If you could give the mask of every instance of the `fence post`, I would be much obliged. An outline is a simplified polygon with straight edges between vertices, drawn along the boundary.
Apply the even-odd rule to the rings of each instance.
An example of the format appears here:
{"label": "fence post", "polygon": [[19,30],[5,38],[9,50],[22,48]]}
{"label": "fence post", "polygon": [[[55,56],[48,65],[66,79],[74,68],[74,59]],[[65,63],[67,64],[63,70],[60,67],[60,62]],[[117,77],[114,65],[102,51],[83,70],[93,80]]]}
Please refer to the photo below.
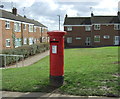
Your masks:
{"label": "fence post", "polygon": [[4,55],[4,65],[6,69],[6,55]]}
{"label": "fence post", "polygon": [[22,58],[22,66],[24,66],[24,55]]}

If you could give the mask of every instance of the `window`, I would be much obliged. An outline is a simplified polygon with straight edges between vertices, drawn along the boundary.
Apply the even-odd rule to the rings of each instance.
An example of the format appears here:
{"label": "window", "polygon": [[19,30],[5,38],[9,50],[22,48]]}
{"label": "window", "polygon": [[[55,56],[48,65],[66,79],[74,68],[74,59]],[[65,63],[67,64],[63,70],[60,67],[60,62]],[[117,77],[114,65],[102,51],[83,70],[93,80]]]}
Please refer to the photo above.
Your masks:
{"label": "window", "polygon": [[29,25],[29,32],[33,32],[33,25]]}
{"label": "window", "polygon": [[24,24],[23,27],[24,30],[26,30],[26,24]]}
{"label": "window", "polygon": [[34,42],[35,45],[37,40],[37,39],[35,37]]}
{"label": "window", "polygon": [[72,43],[72,37],[67,37],[67,43]]}
{"label": "window", "polygon": [[100,36],[98,35],[96,36],[94,36],[94,42],[100,42]]}
{"label": "window", "polygon": [[81,39],[81,37],[77,37],[74,39],[79,40]]}
{"label": "window", "polygon": [[39,27],[40,32],[41,34],[41,27]]}
{"label": "window", "polygon": [[108,35],[104,35],[103,38],[105,39],[109,39],[111,37]]}
{"label": "window", "polygon": [[38,27],[34,26],[34,32],[36,32],[36,28]]}
{"label": "window", "polygon": [[94,26],[94,30],[100,30],[100,24],[95,24]]}
{"label": "window", "polygon": [[44,33],[44,27],[41,28],[41,33]]}
{"label": "window", "polygon": [[10,22],[8,21],[5,22],[5,27],[6,29],[10,29]]}
{"label": "window", "polygon": [[115,24],[114,26],[114,30],[120,30],[120,24]]}
{"label": "window", "polygon": [[15,41],[15,47],[20,47],[21,45],[21,38],[16,38]]}
{"label": "window", "polygon": [[14,31],[17,32],[21,32],[21,23],[15,22],[14,25]]}
{"label": "window", "polygon": [[32,45],[34,41],[35,40],[31,37],[30,39],[29,37],[29,45]]}
{"label": "window", "polygon": [[24,44],[27,44],[27,38],[24,38]]}
{"label": "window", "polygon": [[85,30],[87,31],[91,31],[91,26],[85,26]]}
{"label": "window", "polygon": [[72,31],[72,27],[70,25],[68,28],[67,26],[67,31]]}
{"label": "window", "polygon": [[10,39],[6,39],[6,47],[10,47]]}

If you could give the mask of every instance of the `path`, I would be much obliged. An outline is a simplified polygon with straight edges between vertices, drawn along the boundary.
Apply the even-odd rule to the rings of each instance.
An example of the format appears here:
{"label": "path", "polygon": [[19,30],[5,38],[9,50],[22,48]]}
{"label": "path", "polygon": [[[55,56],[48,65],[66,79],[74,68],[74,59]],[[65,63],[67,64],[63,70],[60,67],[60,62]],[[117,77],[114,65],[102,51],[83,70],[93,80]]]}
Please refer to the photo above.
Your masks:
{"label": "path", "polygon": [[56,99],[58,98],[59,99],[59,97],[65,97],[63,98],[65,99],[66,96],[66,98],[69,97],[75,97],[79,99],[118,99],[120,98],[108,97],[92,96],[79,96],[67,95],[52,93],[48,93],[34,92],[25,92],[27,93],[20,92],[16,92],[2,91],[2,97],[34,97],[34,99],[40,99],[40,97],[47,97],[47,99],[51,99],[51,97],[56,97]]}

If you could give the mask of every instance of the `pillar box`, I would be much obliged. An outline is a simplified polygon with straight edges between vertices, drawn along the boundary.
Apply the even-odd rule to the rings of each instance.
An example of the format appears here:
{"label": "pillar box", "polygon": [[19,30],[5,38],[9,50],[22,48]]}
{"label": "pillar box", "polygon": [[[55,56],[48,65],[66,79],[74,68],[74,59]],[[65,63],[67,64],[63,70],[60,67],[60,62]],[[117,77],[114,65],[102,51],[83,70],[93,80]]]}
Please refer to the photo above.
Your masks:
{"label": "pillar box", "polygon": [[50,31],[52,32],[48,32],[48,34],[50,38],[50,85],[58,87],[62,85],[64,80],[64,38],[63,38],[66,33],[65,31]]}

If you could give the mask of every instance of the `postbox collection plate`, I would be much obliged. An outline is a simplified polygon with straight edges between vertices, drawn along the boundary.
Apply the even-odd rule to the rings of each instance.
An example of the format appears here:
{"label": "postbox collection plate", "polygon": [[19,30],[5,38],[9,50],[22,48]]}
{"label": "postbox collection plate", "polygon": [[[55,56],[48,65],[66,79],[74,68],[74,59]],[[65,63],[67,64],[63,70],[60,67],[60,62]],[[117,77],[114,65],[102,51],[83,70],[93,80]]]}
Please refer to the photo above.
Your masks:
{"label": "postbox collection plate", "polygon": [[57,54],[57,45],[52,45],[52,52],[53,54]]}

